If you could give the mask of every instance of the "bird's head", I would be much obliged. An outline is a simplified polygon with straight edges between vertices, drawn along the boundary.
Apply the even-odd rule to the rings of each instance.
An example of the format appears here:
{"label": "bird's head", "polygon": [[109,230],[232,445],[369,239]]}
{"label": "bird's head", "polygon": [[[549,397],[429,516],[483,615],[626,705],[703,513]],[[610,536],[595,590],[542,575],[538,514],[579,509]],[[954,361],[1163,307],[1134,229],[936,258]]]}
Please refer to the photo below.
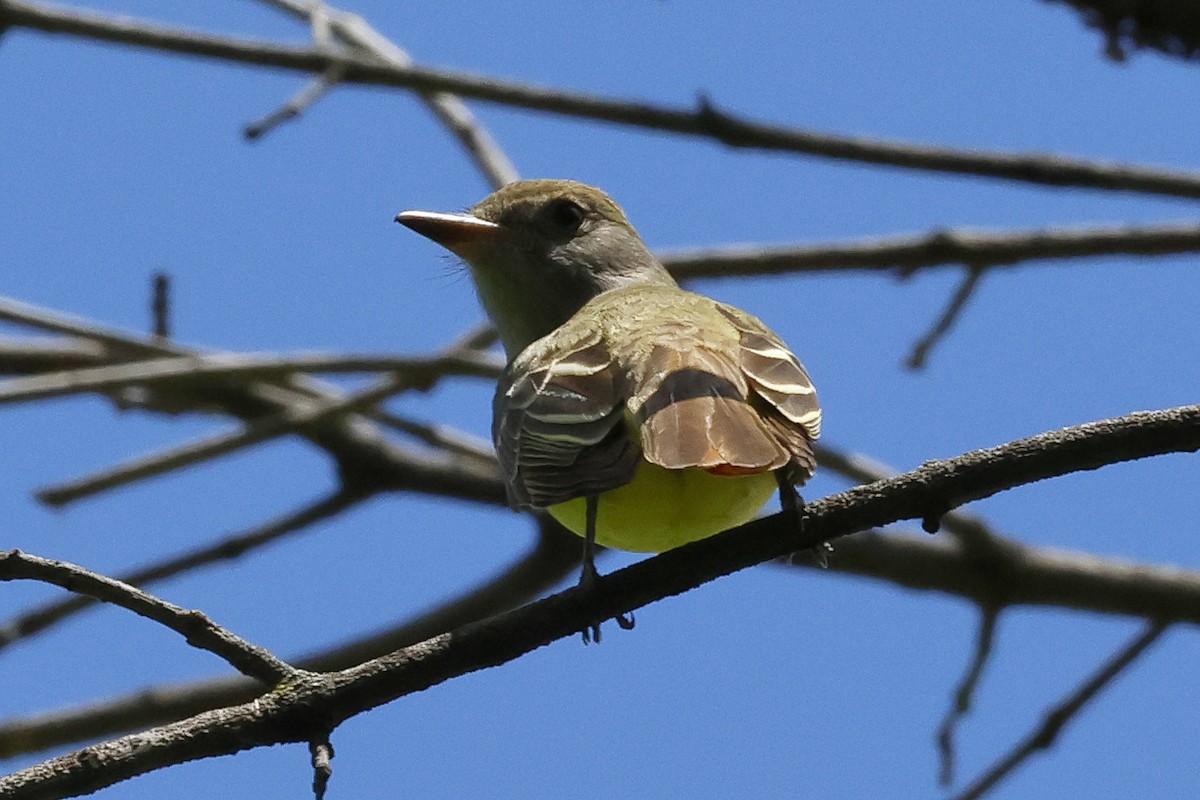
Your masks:
{"label": "bird's head", "polygon": [[486,311],[496,324],[510,356],[561,325],[592,298],[607,290],[639,284],[674,284],[673,280],[649,251],[620,208],[605,192],[578,182],[561,180],[531,180],[509,183],[463,214],[411,211],[400,213],[395,220],[449,249],[467,263]]}

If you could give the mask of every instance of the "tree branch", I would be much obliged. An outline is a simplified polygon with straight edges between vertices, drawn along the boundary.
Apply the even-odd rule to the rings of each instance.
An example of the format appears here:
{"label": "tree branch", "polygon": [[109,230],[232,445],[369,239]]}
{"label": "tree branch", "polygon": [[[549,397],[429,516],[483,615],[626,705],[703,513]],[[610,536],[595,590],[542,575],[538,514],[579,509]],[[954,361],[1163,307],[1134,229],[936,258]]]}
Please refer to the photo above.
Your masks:
{"label": "tree branch", "polygon": [[45,559],[15,550],[0,551],[0,581],[21,580],[34,580],[55,585],[132,611],[182,635],[190,645],[214,653],[243,673],[271,686],[281,680],[296,675],[296,670],[267,651],[249,643],[214,622],[201,612],[176,606],[130,585],[95,573],[73,564]]}
{"label": "tree branch", "polygon": [[955,800],[976,800],[1002,781],[1025,761],[1040,750],[1049,749],[1063,729],[1085,706],[1139,657],[1161,636],[1168,626],[1166,622],[1155,621],[1147,624],[1144,630],[1044,717],[1040,726],[968,787],[955,796]]}
{"label": "tree branch", "polygon": [[703,97],[695,110],[599,97],[446,70],[382,63],[376,59],[195,32],[127,19],[116,19],[66,8],[15,0],[3,0],[0,10],[9,25],[219,59],[319,74],[337,65],[344,69],[344,82],[398,87],[421,92],[445,92],[495,103],[714,140],[733,147],[795,153],[920,170],[974,175],[1042,185],[1083,187],[1193,198],[1200,198],[1200,176],[1166,169],[1103,163],[1065,157],[955,149],[821,133],[740,118],[719,110]]}
{"label": "tree branch", "polygon": [[85,793],[166,765],[272,744],[303,741],[356,714],[471,671],[499,665],[591,624],[694,588],[715,578],[861,530],[883,526],[902,519],[938,517],[954,506],[1039,480],[1147,456],[1200,450],[1200,406],[1186,406],[1079,425],[925,465],[896,478],[852,489],[807,505],[804,526],[797,528],[783,513],[641,561],[602,578],[604,591],[590,594],[578,587],[493,618],[467,625],[342,672],[326,674],[304,673],[250,704],[212,712],[62,756],[0,779],[0,791],[8,800]]}
{"label": "tree branch", "polygon": [[[363,389],[335,400],[317,401],[292,406],[281,412],[253,420],[241,427],[132,459],[85,476],[39,489],[35,494],[41,502],[57,507],[106,491],[232,453],[261,442],[328,422],[335,418],[364,409],[411,387],[408,378],[382,378]],[[381,470],[377,461],[357,462],[350,460],[343,462],[342,479],[361,488],[414,488],[408,483],[419,470],[444,472],[444,487],[460,487],[463,478],[500,477],[495,462],[481,463],[477,457],[445,453],[450,463],[440,463],[408,452],[391,445],[386,452],[385,469]],[[503,487],[494,490],[474,499],[488,499],[503,495]]]}
{"label": "tree branch", "polygon": [[[381,431],[361,417],[339,415],[324,423],[296,429],[299,434],[330,453],[336,460],[344,478],[364,481],[379,487],[425,491],[484,502],[503,503],[504,491],[493,470],[475,460],[450,455],[419,458],[388,441]],[[212,396],[201,399],[245,420],[257,420],[269,414],[297,415],[312,407],[313,397],[323,403],[335,403],[346,395],[339,389],[307,376],[294,375],[273,384],[263,382],[214,387]],[[194,356],[200,351],[170,342],[152,340],[82,319],[7,298],[0,298],[0,320],[61,334],[93,340],[111,348],[115,354]],[[480,338],[483,334],[476,330],[469,334],[470,341]]]}
{"label": "tree branch", "polygon": [[952,702],[943,719],[936,736],[941,764],[939,782],[944,788],[953,784],[956,769],[957,755],[955,736],[958,725],[971,708],[975,692],[993,648],[999,612],[995,606],[985,606],[980,609],[981,618],[973,655],[969,665],[954,693]]}
{"label": "tree branch", "polygon": [[[120,582],[139,587],[220,561],[233,559],[285,536],[340,513],[365,499],[367,495],[352,489],[341,489],[314,503],[246,531],[230,536],[211,544],[141,568],[117,578]],[[76,595],[60,601],[49,603],[18,615],[0,624],[0,650],[18,641],[41,632],[76,613],[92,606],[97,601],[90,597]]]}
{"label": "tree branch", "polygon": [[1125,47],[1151,48],[1171,56],[1193,61],[1200,57],[1200,7],[1192,0],[1155,0],[1151,2],[1130,2],[1126,0],[1057,0],[1073,7],[1081,13],[1087,25],[1100,31],[1105,37],[1105,52],[1112,59],[1123,62],[1126,58]]}
{"label": "tree branch", "polygon": [[[489,580],[438,606],[390,628],[293,660],[300,669],[327,672],[345,669],[466,624],[526,603],[561,583],[566,576],[578,569],[581,547],[578,539],[547,517],[540,517],[535,546]],[[247,702],[262,693],[262,684],[239,675],[140,690],[134,695],[25,718],[0,720],[0,759],[99,738],[139,728],[173,721],[216,708]]]}
{"label": "tree branch", "polygon": [[[503,150],[460,98],[444,92],[420,92],[419,95],[435,116],[456,138],[493,188],[498,188],[519,178],[518,172]],[[373,28],[360,16],[326,6],[321,16],[336,36],[348,45],[367,53],[391,65],[403,68],[414,64],[411,56]],[[298,18],[308,18],[311,12],[306,4],[297,0],[262,0],[267,4],[280,9]]]}
{"label": "tree branch", "polygon": [[741,246],[689,251],[668,251],[659,254],[660,259],[678,279],[841,270],[898,271],[905,276],[926,268],[953,265],[972,265],[985,268],[1016,266],[1026,261],[1068,259],[1121,255],[1158,256],[1200,251],[1200,223],[1174,223],[1151,226],[1123,226],[994,232],[963,229],[942,229],[919,235],[863,239],[802,246]]}
{"label": "tree branch", "polygon": [[956,322],[972,297],[985,270],[977,266],[971,266],[967,270],[959,286],[942,312],[926,334],[921,337],[914,346],[906,363],[906,367],[915,370],[921,369],[925,366],[929,353],[949,332]]}
{"label": "tree branch", "polygon": [[342,79],[342,70],[338,67],[333,67],[310,80],[302,89],[281,106],[246,126],[243,131],[244,136],[251,140],[259,139],[282,124],[297,118],[335,88]]}
{"label": "tree branch", "polygon": [[158,358],[150,360],[48,373],[31,377],[10,379],[0,384],[0,405],[123,388],[132,385],[150,385],[224,378],[244,380],[276,378],[298,372],[331,373],[386,372],[398,374],[404,388],[427,387],[442,377],[452,375],[497,378],[503,368],[503,361],[491,354],[468,351],[432,357],[404,357],[346,354],[281,355],[277,354],[238,355],[222,354]]}
{"label": "tree branch", "polygon": [[34,339],[0,336],[0,375],[26,375],[46,372],[82,368],[112,361],[105,348],[97,342],[67,337]]}

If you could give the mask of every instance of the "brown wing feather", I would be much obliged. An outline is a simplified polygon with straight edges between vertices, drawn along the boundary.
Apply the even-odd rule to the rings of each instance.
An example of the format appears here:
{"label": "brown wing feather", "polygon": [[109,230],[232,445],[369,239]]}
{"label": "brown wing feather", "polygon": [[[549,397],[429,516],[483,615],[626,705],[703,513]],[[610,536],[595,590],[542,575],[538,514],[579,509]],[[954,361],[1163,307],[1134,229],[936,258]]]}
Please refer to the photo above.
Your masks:
{"label": "brown wing feather", "polygon": [[739,353],[740,365],[751,387],[764,421],[792,454],[792,477],[798,484],[805,481],[815,472],[816,462],[810,443],[820,437],[822,416],[816,390],[805,368],[782,340],[758,319],[738,309],[717,303],[717,310],[740,332]]}
{"label": "brown wing feather", "polygon": [[550,506],[579,496],[602,493],[631,480],[639,457],[638,447],[630,439],[623,424],[625,403],[621,377],[598,330],[562,328],[552,339],[538,340],[509,365],[498,386],[494,402],[493,437],[507,486],[510,504],[515,508]]}
{"label": "brown wing feather", "polygon": [[648,461],[670,469],[694,467],[733,472],[752,472],[778,468],[789,462],[790,456],[747,401],[748,387],[741,370],[728,354],[700,347],[688,337],[665,335],[660,338],[639,370],[642,380],[634,389],[629,407],[638,413],[643,454]]}

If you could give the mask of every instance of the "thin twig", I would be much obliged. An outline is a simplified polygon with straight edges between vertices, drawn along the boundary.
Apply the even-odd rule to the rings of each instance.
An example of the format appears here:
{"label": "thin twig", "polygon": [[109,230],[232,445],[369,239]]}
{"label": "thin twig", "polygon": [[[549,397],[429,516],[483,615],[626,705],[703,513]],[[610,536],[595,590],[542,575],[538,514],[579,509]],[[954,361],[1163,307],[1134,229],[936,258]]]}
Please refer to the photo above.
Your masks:
{"label": "thin twig", "polygon": [[411,388],[410,380],[401,377],[379,379],[361,390],[335,400],[307,402],[250,422],[236,429],[202,438],[188,443],[135,458],[82,477],[44,487],[35,492],[38,501],[57,507],[106,491],[222,456],[331,418],[372,406],[386,398]]}
{"label": "thin twig", "polygon": [[6,0],[5,7],[9,25],[232,61],[320,74],[335,64],[345,67],[345,82],[399,87],[421,92],[447,92],[489,102],[715,140],[732,147],[796,153],[921,170],[972,175],[1051,186],[1069,186],[1194,198],[1200,197],[1200,175],[1166,169],[1086,161],[1081,159],[1037,154],[985,152],[828,134],[740,118],[720,110],[703,97],[695,108],[668,107],[644,102],[605,98],[445,70],[385,63],[378,59],[209,34],[17,0]]}
{"label": "thin twig", "polygon": [[950,786],[954,781],[956,762],[955,734],[958,725],[971,708],[975,692],[993,648],[999,611],[999,606],[981,606],[980,611],[980,622],[973,657],[954,694],[952,703],[939,727],[936,738],[941,762],[939,782],[943,787]]}
{"label": "thin twig", "polygon": [[489,322],[483,322],[474,326],[453,340],[444,348],[444,352],[451,353],[472,350],[485,350],[499,340],[498,330]]}
{"label": "thin twig", "polygon": [[244,674],[257,679],[270,686],[296,674],[296,670],[267,651],[249,643],[214,622],[201,612],[182,608],[147,593],[137,588],[66,562],[54,561],[12,550],[0,553],[0,580],[35,580],[59,586],[132,611],[180,634],[193,646],[216,654]]}
{"label": "thin twig", "polygon": [[1163,621],[1149,622],[1143,631],[1044,716],[1041,724],[1007,754],[986,771],[972,784],[955,796],[954,800],[976,800],[1010,775],[1013,771],[1037,752],[1051,747],[1064,727],[1097,695],[1139,657],[1167,628],[1170,623]]}
{"label": "thin twig", "polygon": [[[112,349],[111,360],[116,360],[117,355],[195,357],[209,355],[239,357],[233,353],[205,353],[198,349],[176,342],[140,336],[73,315],[0,296],[0,320],[45,331],[91,340]],[[243,388],[259,407],[264,403],[275,409],[286,407],[295,399],[312,398],[330,399],[342,396],[341,389],[306,375],[289,375],[277,385],[257,384]]]}
{"label": "thin twig", "polygon": [[114,328],[98,324],[83,318],[5,297],[0,297],[0,321],[6,322],[58,334],[85,339],[124,351],[148,355],[177,355],[195,352],[170,342],[157,342],[148,337],[142,337]]}
{"label": "thin twig", "polygon": [[424,443],[436,448],[476,458],[489,463],[495,463],[496,455],[492,442],[447,425],[424,423],[398,416],[385,411],[376,410],[367,415],[379,423],[410,436]]}
{"label": "thin twig", "polygon": [[94,366],[100,363],[110,363],[113,359],[101,343],[79,338],[58,337],[53,339],[47,338],[14,338],[0,335],[0,375],[24,375]]}
{"label": "thin twig", "polygon": [[[547,518],[539,518],[539,533],[534,546],[495,576],[460,595],[393,627],[293,660],[300,668],[321,673],[345,669],[460,626],[523,605],[559,584],[578,568],[580,548],[578,539]],[[172,721],[208,710],[247,701],[261,694],[261,684],[237,676],[142,689],[134,695],[21,719],[9,717],[0,722],[0,759]]]}
{"label": "thin twig", "polygon": [[[504,490],[495,469],[474,459],[462,459],[447,453],[445,457],[417,457],[389,441],[378,428],[361,417],[339,417],[319,426],[300,428],[296,432],[334,456],[344,479],[356,471],[389,488],[429,492],[487,503],[504,503]],[[313,406],[304,401],[334,402],[345,395],[339,388],[305,375],[290,375],[275,385],[266,383],[234,384],[213,393],[212,404],[243,419],[255,420],[291,409],[299,414]],[[170,342],[155,341],[33,305],[0,297],[0,319],[29,327],[93,339],[119,353],[174,355],[198,355],[198,351]]]}
{"label": "thin twig", "polygon": [[[363,366],[374,369],[389,361],[396,367],[406,361],[411,369],[399,375],[378,380],[364,389],[332,399],[307,401],[295,404],[275,414],[253,420],[239,429],[218,434],[122,463],[85,477],[43,488],[37,492],[38,500],[57,507],[97,493],[198,463],[353,412],[366,409],[395,394],[415,388],[425,388],[441,377],[451,374],[474,374],[495,378],[502,366],[498,357],[453,345],[443,355],[425,359],[377,360],[373,357],[345,360],[333,356],[326,366]],[[180,377],[188,374],[185,364],[176,365],[147,363],[144,370],[147,375],[158,370],[160,376]],[[229,361],[222,357],[212,362],[218,374],[225,374],[219,364],[234,368],[239,360]],[[112,379],[112,375],[93,375],[87,385],[94,386]],[[53,384],[64,390],[80,384],[76,378]],[[243,360],[240,367],[254,372],[253,360]],[[315,357],[310,366],[322,363],[326,357]],[[196,358],[172,360],[197,363]],[[291,362],[297,364],[307,361],[307,356]],[[0,387],[0,403],[4,398],[4,391]]]}
{"label": "thin twig", "polygon": [[984,231],[965,229],[938,229],[925,234],[818,243],[810,245],[766,246],[747,245],[686,251],[659,252],[660,261],[679,279],[851,270],[898,271],[905,276],[926,268],[954,265],[974,265],[991,268],[1017,266],[1029,261],[1077,259],[1117,255],[1162,256],[1200,251],[1200,223],[1184,222],[1155,225],[1061,228],[1003,231]]}
{"label": "thin twig", "polygon": [[324,0],[308,0],[307,14],[309,21],[314,44],[321,49],[331,49],[333,45],[331,28],[330,23],[329,8]]}
{"label": "thin twig", "polygon": [[338,66],[333,66],[311,80],[298,92],[281,106],[253,122],[246,125],[242,134],[249,140],[257,140],[284,123],[297,118],[331,91],[342,80],[343,70]]}
{"label": "thin twig", "polygon": [[153,276],[152,283],[151,315],[152,321],[152,334],[158,338],[169,338],[171,334],[170,317],[171,313],[170,292],[170,276],[165,272],[159,271]]}
{"label": "thin twig", "polygon": [[[332,90],[342,79],[344,70],[336,66],[328,69],[309,81],[300,91],[279,108],[245,127],[244,136],[250,140],[256,140],[286,122],[297,118]],[[310,0],[306,12],[309,22],[314,44],[320,50],[328,51],[332,49],[332,38],[327,10],[322,0]]]}
{"label": "thin twig", "polygon": [[[160,356],[173,356],[177,357],[210,355],[177,342],[142,336],[76,316],[5,297],[0,297],[0,320],[35,329],[90,340],[111,349],[108,360],[116,360],[120,355],[141,357]],[[289,376],[282,386],[258,385],[245,388],[258,404],[265,402],[275,408],[287,405],[287,401],[302,397],[327,397],[340,395],[340,390],[307,376]],[[230,352],[218,355],[237,356]]]}
{"label": "thin twig", "polygon": [[[433,113],[456,138],[494,189],[520,178],[517,170],[498,144],[460,98],[445,92],[418,92],[420,97]],[[331,8],[322,2],[321,19],[337,37],[348,45],[369,54],[385,63],[402,68],[411,66],[414,62],[410,55],[377,31],[359,16]],[[311,7],[300,0],[262,0],[268,4],[300,18],[311,15]]]}
{"label": "thin twig", "polygon": [[[362,486],[342,489],[300,509],[200,548],[145,566],[116,578],[120,582],[141,588],[156,582],[221,561],[231,560],[342,512],[366,499],[371,493]],[[35,635],[95,604],[96,599],[86,596],[75,595],[66,599],[37,607],[0,623],[0,650],[18,641]]]}
{"label": "thin twig", "polygon": [[946,336],[960,316],[973,295],[984,272],[982,267],[972,266],[967,269],[959,286],[944,310],[925,335],[916,342],[905,364],[911,371],[923,368],[932,349]]}
{"label": "thin twig", "polygon": [[312,785],[315,800],[323,800],[333,771],[331,762],[334,756],[334,749],[329,739],[329,735],[327,732],[321,739],[310,741],[309,745],[313,772],[313,781]]}
{"label": "thin twig", "polygon": [[177,381],[190,382],[204,379],[233,378],[240,380],[275,378],[296,372],[331,373],[393,372],[409,387],[425,387],[449,375],[497,378],[504,364],[498,357],[483,353],[466,351],[461,353],[427,357],[402,357],[352,354],[308,354],[294,355],[272,354],[245,355],[223,354],[159,358],[110,366],[94,367],[13,379],[0,383],[0,404],[26,402],[89,392],[117,389],[133,385],[152,385]]}
{"label": "thin twig", "polygon": [[[215,435],[119,464],[90,475],[39,489],[35,494],[39,501],[57,507],[115,488],[233,452],[291,432],[309,433],[319,440],[322,431],[312,428],[374,404],[408,388],[403,379],[386,379],[338,400],[314,402],[254,421],[237,430]],[[443,453],[446,458],[431,459],[413,454],[390,444],[385,450],[357,453],[349,461],[339,464],[342,480],[366,481],[379,487],[428,492],[493,504],[503,502],[505,494],[495,461],[484,462],[475,455],[461,456],[453,452]]]}

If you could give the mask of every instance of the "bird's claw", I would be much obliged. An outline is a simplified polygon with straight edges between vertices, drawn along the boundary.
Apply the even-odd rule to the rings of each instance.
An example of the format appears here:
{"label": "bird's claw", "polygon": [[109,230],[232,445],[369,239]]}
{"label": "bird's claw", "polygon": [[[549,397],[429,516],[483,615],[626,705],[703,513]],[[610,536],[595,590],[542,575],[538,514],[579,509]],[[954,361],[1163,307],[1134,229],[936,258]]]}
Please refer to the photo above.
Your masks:
{"label": "bird's claw", "polygon": [[[585,564],[580,578],[579,585],[584,592],[592,597],[597,597],[601,592],[600,577],[593,564]],[[603,619],[589,624],[582,629],[581,636],[584,645],[601,642],[601,626]],[[635,619],[632,613],[616,615],[613,619],[622,630],[632,630],[635,626]]]}

